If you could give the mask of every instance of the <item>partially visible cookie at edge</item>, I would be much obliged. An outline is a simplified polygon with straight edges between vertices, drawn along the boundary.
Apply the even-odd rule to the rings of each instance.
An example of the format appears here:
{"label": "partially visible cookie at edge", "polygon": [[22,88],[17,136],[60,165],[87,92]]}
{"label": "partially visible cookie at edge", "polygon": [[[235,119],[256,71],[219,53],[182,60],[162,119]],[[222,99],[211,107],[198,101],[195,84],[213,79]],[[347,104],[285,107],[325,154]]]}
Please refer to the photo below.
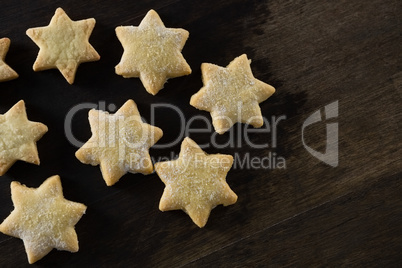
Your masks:
{"label": "partially visible cookie at edge", "polygon": [[0,41],[0,82],[3,82],[15,79],[19,77],[18,75],[10,66],[5,63],[5,58],[10,46],[10,39],[8,38],[1,38]]}
{"label": "partially visible cookie at edge", "polygon": [[47,126],[38,122],[29,121],[26,112],[25,103],[22,99],[4,114],[0,114],[0,176],[5,174],[10,167],[18,160],[19,160],[38,165],[40,164],[36,143],[48,130]]}

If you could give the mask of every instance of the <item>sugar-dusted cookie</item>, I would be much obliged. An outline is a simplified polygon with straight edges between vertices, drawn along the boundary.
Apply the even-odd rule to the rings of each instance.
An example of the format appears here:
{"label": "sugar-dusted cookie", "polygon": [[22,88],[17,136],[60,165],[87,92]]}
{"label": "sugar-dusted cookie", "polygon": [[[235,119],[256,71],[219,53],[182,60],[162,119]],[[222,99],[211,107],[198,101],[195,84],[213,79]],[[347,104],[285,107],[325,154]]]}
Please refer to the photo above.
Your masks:
{"label": "sugar-dusted cookie", "polygon": [[71,85],[74,82],[76,71],[80,63],[100,60],[100,56],[89,43],[89,38],[95,25],[95,19],[92,18],[78,21],[72,21],[67,15],[62,8],[58,8],[53,16],[49,25],[44,27],[31,28],[26,31],[26,34],[39,46],[40,50],[36,60],[33,66],[34,71],[39,71],[57,68]]}
{"label": "sugar-dusted cookie", "polygon": [[115,114],[111,114],[97,110],[89,110],[89,122],[91,127],[92,137],[76,152],[76,156],[83,164],[99,165],[104,179],[107,185],[110,186],[118,182],[120,178],[128,172],[135,173],[149,174],[153,172],[154,168],[149,153],[149,148],[152,146],[162,137],[163,133],[161,129],[142,122],[137,106],[133,100],[128,100]]}
{"label": "sugar-dusted cookie", "polygon": [[47,126],[41,123],[29,121],[27,117],[24,100],[21,100],[11,108],[8,112],[3,115],[0,114],[0,176],[5,174],[10,167],[18,160],[20,160],[39,165],[40,164],[36,143],[48,130]]}
{"label": "sugar-dusted cookie", "polygon": [[11,40],[6,37],[0,39],[0,82],[3,82],[11,80],[18,78],[18,74],[9,66],[4,62],[7,53],[10,46],[10,41]]}
{"label": "sugar-dusted cookie", "polygon": [[192,70],[185,60],[181,52],[189,35],[188,31],[182,29],[166,28],[158,15],[154,10],[150,10],[144,18],[138,27],[130,26],[121,26],[116,28],[116,34],[122,45],[124,50],[120,63],[115,68],[116,74],[121,75],[126,78],[136,77],[140,78],[146,90],[153,95],[157,94],[163,87],[168,78],[172,78],[190,74]]}
{"label": "sugar-dusted cookie", "polygon": [[197,226],[204,227],[209,217],[211,210],[219,204],[226,206],[233,204],[237,201],[237,195],[231,190],[226,181],[226,176],[233,163],[233,157],[229,155],[219,154],[208,155],[190,138],[186,137],[181,144],[181,150],[178,159],[171,161],[155,163],[155,169],[157,173],[166,186],[160,202],[159,209],[162,211],[176,210],[180,209],[186,212]]}
{"label": "sugar-dusted cookie", "polygon": [[205,62],[201,66],[202,75],[204,86],[195,94],[191,97],[190,104],[198,109],[211,112],[214,128],[217,133],[223,134],[237,122],[247,123],[255,127],[262,127],[263,121],[259,104],[271,96],[276,91],[273,87],[261,81],[254,78],[250,66],[251,60],[248,60],[247,56],[243,54],[232,61],[226,68]]}
{"label": "sugar-dusted cookie", "polygon": [[23,240],[29,263],[33,263],[39,260],[49,253],[54,248],[73,252],[77,252],[79,248],[78,244],[77,235],[74,229],[75,225],[86,211],[86,206],[82,204],[66,200],[63,196],[61,181],[59,176],[54,176],[49,178],[38,188],[31,188],[14,181],[11,184],[11,192],[14,209],[8,217],[0,224],[0,231],[5,234],[19,238]]}
{"label": "sugar-dusted cookie", "polygon": [[9,66],[4,61],[10,45],[10,39],[8,38],[1,38],[0,41],[0,82],[8,81],[14,79],[18,78],[18,74]]}

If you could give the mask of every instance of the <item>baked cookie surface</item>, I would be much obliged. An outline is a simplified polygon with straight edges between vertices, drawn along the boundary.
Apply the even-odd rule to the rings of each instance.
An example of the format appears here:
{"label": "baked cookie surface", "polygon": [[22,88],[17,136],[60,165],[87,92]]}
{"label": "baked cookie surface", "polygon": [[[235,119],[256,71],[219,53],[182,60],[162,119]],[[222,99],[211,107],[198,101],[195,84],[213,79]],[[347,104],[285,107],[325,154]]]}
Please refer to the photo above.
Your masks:
{"label": "baked cookie surface", "polygon": [[3,115],[0,114],[0,176],[5,174],[10,167],[18,160],[20,160],[39,165],[40,162],[36,145],[36,143],[48,130],[47,126],[41,123],[28,121],[24,101],[22,100],[16,104],[7,112]]}
{"label": "baked cookie surface", "polygon": [[237,200],[237,196],[230,188],[226,181],[226,176],[233,163],[233,157],[230,155],[218,154],[208,155],[192,140],[186,136],[181,145],[181,150],[178,159],[171,161],[155,163],[155,169],[160,178],[165,183],[165,188],[160,201],[159,207],[161,211],[178,210],[180,209],[186,212],[197,226],[204,227],[209,217],[211,210],[219,204],[226,206],[234,204]]}
{"label": "baked cookie surface", "polygon": [[39,52],[33,67],[34,71],[39,71],[57,68],[71,85],[74,81],[77,69],[80,63],[87,62],[96,61],[100,59],[99,55],[89,43],[89,38],[95,25],[95,19],[92,18],[78,21],[72,21],[61,7],[57,9],[48,26],[27,29],[26,33],[40,48]]}
{"label": "baked cookie surface", "polygon": [[191,69],[185,60],[181,52],[190,33],[183,29],[166,28],[159,16],[154,10],[150,10],[141,22],[138,27],[132,26],[121,26],[116,28],[116,34],[124,49],[120,63],[115,68],[116,74],[121,75],[126,78],[139,77],[145,88],[150,94],[155,95],[162,89],[168,78],[172,78],[187,75],[191,73]]}
{"label": "baked cookie surface", "polygon": [[89,122],[91,127],[92,135],[90,139],[76,152],[76,156],[83,164],[99,165],[104,179],[107,185],[110,186],[118,182],[120,178],[128,172],[135,173],[149,174],[153,172],[154,168],[149,153],[149,148],[152,146],[162,137],[163,133],[160,128],[143,123],[136,105],[133,100],[128,100],[114,115],[103,111],[95,110],[89,110]]}
{"label": "baked cookie surface", "polygon": [[236,122],[240,122],[250,124],[255,127],[260,127],[264,124],[259,104],[271,96],[276,91],[273,87],[255,78],[252,73],[250,66],[251,62],[244,53],[232,61],[226,68],[208,63],[202,63],[201,68],[204,86],[195,94],[191,97],[190,104],[198,109],[207,111],[211,113],[214,128],[217,133],[222,134],[231,128]]}
{"label": "baked cookie surface", "polygon": [[0,224],[0,231],[5,234],[19,238],[23,240],[29,263],[33,263],[39,260],[49,253],[53,248],[74,252],[78,252],[78,241],[74,226],[80,219],[87,209],[85,205],[67,200],[63,196],[61,183],[59,175],[48,178],[39,188],[31,188],[14,181],[11,184],[11,197],[14,205],[14,209],[8,217]]}
{"label": "baked cookie surface", "polygon": [[0,41],[0,82],[8,81],[14,79],[18,78],[18,74],[9,66],[5,63],[5,58],[10,46],[10,39],[8,38],[1,38]]}

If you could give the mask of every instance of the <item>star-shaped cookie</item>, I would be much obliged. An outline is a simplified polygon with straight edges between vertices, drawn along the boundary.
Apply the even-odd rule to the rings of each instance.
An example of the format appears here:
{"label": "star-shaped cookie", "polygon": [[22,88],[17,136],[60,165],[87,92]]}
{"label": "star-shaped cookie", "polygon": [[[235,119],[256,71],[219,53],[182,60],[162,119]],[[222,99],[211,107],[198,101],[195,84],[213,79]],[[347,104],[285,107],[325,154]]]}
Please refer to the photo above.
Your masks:
{"label": "star-shaped cookie", "polygon": [[23,240],[30,265],[39,260],[49,253],[54,248],[73,252],[77,252],[79,248],[77,237],[74,227],[86,210],[86,206],[82,204],[66,200],[63,196],[61,181],[59,176],[54,176],[49,178],[38,188],[31,188],[14,181],[11,184],[11,197],[14,205],[14,209],[8,217],[0,224],[0,231],[5,234],[19,238]]}
{"label": "star-shaped cookie", "polygon": [[36,143],[48,130],[47,126],[41,123],[29,121],[27,117],[24,100],[21,100],[11,108],[8,112],[3,115],[0,114],[0,176],[5,174],[10,167],[18,160],[20,160],[39,165],[40,164]]}
{"label": "star-shaped cookie", "polygon": [[255,78],[252,73],[250,66],[251,62],[244,53],[232,61],[226,68],[208,63],[201,64],[202,77],[204,85],[198,92],[191,97],[190,104],[196,108],[201,110],[210,111],[216,133],[223,134],[237,122],[250,124],[255,127],[262,127],[263,121],[259,104],[271,96],[276,91],[273,87]]}
{"label": "star-shaped cookie", "polygon": [[67,15],[62,8],[58,8],[53,16],[49,25],[44,27],[32,28],[28,29],[26,33],[40,48],[39,53],[33,67],[33,71],[39,71],[57,68],[71,85],[74,81],[76,72],[80,63],[87,62],[96,61],[100,59],[99,55],[89,43],[89,38],[95,25],[95,19],[92,18],[78,21],[72,21]]}
{"label": "star-shaped cookie", "polygon": [[120,178],[128,172],[135,173],[149,174],[153,172],[154,168],[149,153],[149,148],[152,146],[162,137],[163,133],[161,129],[142,122],[137,106],[133,100],[128,100],[115,114],[111,114],[97,110],[89,110],[89,120],[92,133],[92,137],[76,152],[76,156],[83,164],[99,165],[104,179],[107,185],[110,186],[118,182]]}
{"label": "star-shaped cookie", "polygon": [[233,204],[237,201],[237,196],[230,188],[226,181],[226,176],[233,163],[233,157],[229,155],[219,154],[208,155],[190,138],[186,137],[182,143],[179,158],[173,161],[159,162],[155,164],[155,169],[157,173],[166,186],[160,201],[159,208],[162,211],[176,210],[180,209],[186,212],[197,226],[204,227],[209,217],[211,210],[219,204],[226,206]]}
{"label": "star-shaped cookie", "polygon": [[185,60],[181,52],[190,33],[184,29],[166,28],[159,16],[154,10],[150,10],[141,22],[138,27],[130,26],[121,26],[116,28],[116,34],[124,49],[120,63],[115,68],[116,74],[121,75],[126,78],[136,77],[140,78],[146,90],[153,95],[157,94],[163,87],[168,78],[172,78],[190,74],[192,70]]}
{"label": "star-shaped cookie", "polygon": [[14,79],[18,78],[18,74],[9,66],[4,62],[7,53],[9,49],[10,43],[10,39],[8,38],[1,38],[0,41],[0,82],[8,81]]}

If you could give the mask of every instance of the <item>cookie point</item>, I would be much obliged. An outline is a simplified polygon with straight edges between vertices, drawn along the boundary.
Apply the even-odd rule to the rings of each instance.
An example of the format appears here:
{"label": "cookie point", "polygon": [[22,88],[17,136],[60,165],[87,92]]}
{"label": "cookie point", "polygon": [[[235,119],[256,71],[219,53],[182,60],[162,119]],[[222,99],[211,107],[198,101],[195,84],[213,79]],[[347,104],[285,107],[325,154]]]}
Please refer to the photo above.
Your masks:
{"label": "cookie point", "polygon": [[225,154],[224,156],[228,158],[226,159],[229,159],[230,164],[229,162],[230,166],[234,165],[233,164],[234,159],[232,155]]}
{"label": "cookie point", "polygon": [[70,76],[71,75],[66,75],[62,73],[68,83],[71,85],[74,83],[75,76],[74,75]]}
{"label": "cookie point", "polygon": [[28,258],[28,263],[31,264],[35,263],[36,261],[37,260],[31,259],[29,256]]}
{"label": "cookie point", "polygon": [[164,203],[160,202],[159,205],[159,210],[163,212],[167,211],[166,210]]}
{"label": "cookie point", "polygon": [[75,153],[75,156],[78,160],[82,161],[80,160],[81,154],[81,150],[80,152],[81,149],[82,148],[78,149]]}
{"label": "cookie point", "polygon": [[27,251],[28,262],[29,264],[33,264],[42,258],[39,257],[39,258],[34,254],[30,253],[32,252]]}
{"label": "cookie point", "polygon": [[12,181],[10,187],[11,185],[11,189],[15,187],[17,187],[21,185],[18,181]]}
{"label": "cookie point", "polygon": [[9,44],[11,42],[9,38],[5,37],[3,38],[1,38],[0,41],[1,41],[5,42]]}
{"label": "cookie point", "polygon": [[183,143],[189,143],[193,142],[194,144],[194,141],[190,138],[188,136],[184,138]]}
{"label": "cookie point", "polygon": [[90,109],[88,113],[89,117],[93,117],[98,115],[99,113],[99,111],[95,109]]}
{"label": "cookie point", "polygon": [[159,92],[152,89],[150,89],[146,91],[149,91],[147,92],[154,96]]}
{"label": "cookie point", "polygon": [[268,85],[269,87],[269,89],[271,93],[271,95],[275,93],[276,92],[276,88],[270,85]]}
{"label": "cookie point", "polygon": [[158,14],[154,9],[150,9],[147,13],[148,14],[157,15]]}
{"label": "cookie point", "polygon": [[262,127],[264,123],[262,118],[258,118],[249,123],[255,128],[260,128]]}
{"label": "cookie point", "polygon": [[128,99],[126,102],[126,104],[135,104],[134,100],[132,99]]}
{"label": "cookie point", "polygon": [[109,180],[105,179],[104,179],[107,186],[109,187],[113,186],[116,182],[113,182]]}
{"label": "cookie point", "polygon": [[190,101],[190,105],[195,107],[196,99],[195,94],[191,96]]}
{"label": "cookie point", "polygon": [[224,133],[228,131],[228,128],[222,128],[218,129],[215,129],[215,130],[219,135],[223,135]]}
{"label": "cookie point", "polygon": [[208,218],[205,220],[201,220],[203,219],[194,220],[193,218],[193,222],[200,228],[204,228],[207,222]]}
{"label": "cookie point", "polygon": [[40,124],[43,129],[42,132],[43,130],[44,134],[48,132],[48,128],[47,125],[46,125],[42,123],[40,123]]}
{"label": "cookie point", "polygon": [[[117,75],[121,75],[121,70],[120,72],[121,69],[120,64],[117,64],[115,67],[115,72]],[[116,27],[116,31],[117,33],[117,29]]]}
{"label": "cookie point", "polygon": [[53,180],[61,182],[60,176],[58,175],[54,175],[50,177],[49,176],[48,180]]}
{"label": "cookie point", "polygon": [[162,139],[163,134],[164,134],[162,129],[158,127],[155,127],[155,130],[157,142],[161,137]]}
{"label": "cookie point", "polygon": [[83,213],[84,214],[86,214],[86,211],[88,207],[86,205],[82,204],[80,205],[82,205]]}
{"label": "cookie point", "polygon": [[23,100],[21,100],[17,102],[16,105],[21,105],[25,106],[25,101]]}
{"label": "cookie point", "polygon": [[55,12],[56,13],[62,13],[60,12],[65,13],[63,9],[60,7],[58,7]]}

